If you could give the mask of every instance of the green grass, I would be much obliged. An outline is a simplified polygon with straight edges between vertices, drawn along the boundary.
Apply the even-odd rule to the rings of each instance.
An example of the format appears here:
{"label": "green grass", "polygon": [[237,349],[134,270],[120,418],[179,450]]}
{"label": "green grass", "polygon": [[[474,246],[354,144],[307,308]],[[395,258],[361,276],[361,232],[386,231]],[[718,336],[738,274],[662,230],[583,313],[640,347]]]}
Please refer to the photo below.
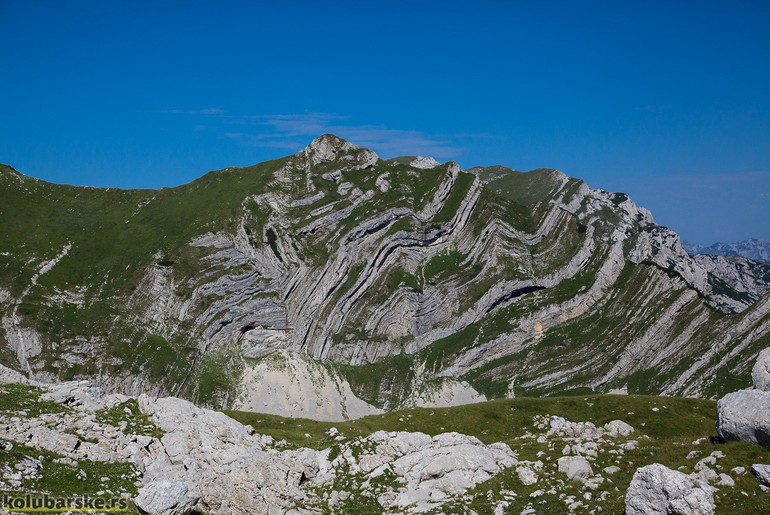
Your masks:
{"label": "green grass", "polygon": [[423,292],[423,286],[421,278],[418,275],[410,273],[400,267],[392,268],[386,279],[386,285],[389,292],[395,291],[400,287],[404,286],[416,292],[421,293]]}
{"label": "green grass", "polygon": [[437,223],[444,223],[449,222],[453,219],[459,208],[463,200],[465,199],[470,188],[476,178],[473,174],[460,172],[458,175],[447,199],[442,207],[436,215],[432,218],[432,222]]}
{"label": "green grass", "polygon": [[37,387],[29,385],[11,383],[7,384],[0,384],[0,413],[11,416],[22,411],[25,417],[35,417],[45,413],[60,413],[68,411],[66,407],[50,401],[40,401],[43,390]]}
{"label": "green grass", "polygon": [[235,394],[242,370],[243,364],[239,357],[229,352],[224,352],[203,357],[198,378],[197,402],[204,405],[219,409],[231,402]]}
{"label": "green grass", "polygon": [[[448,408],[410,408],[343,422],[326,422],[287,418],[276,415],[231,411],[225,412],[240,422],[254,427],[257,432],[288,441],[290,445],[303,446],[309,444],[305,432],[311,435],[313,442],[324,440],[326,431],[335,426],[348,437],[365,436],[377,430],[398,431],[420,431],[432,435],[452,431],[476,436],[485,443],[500,441],[509,442],[528,431],[535,431],[533,420],[534,415],[549,415],[562,416],[573,421],[590,421],[600,426],[612,420],[621,419],[635,427],[642,428],[645,435],[655,438],[671,438],[688,434],[697,438],[715,436],[716,402],[704,399],[629,395],[593,395],[542,398],[526,397],[496,400]],[[651,407],[667,406],[655,413]]]}
{"label": "green grass", "polygon": [[132,435],[144,435],[159,438],[163,437],[163,431],[156,427],[140,410],[136,399],[131,399],[116,406],[99,410],[96,414],[96,418],[100,423],[107,424],[120,428],[125,434]]}
{"label": "green grass", "polygon": [[[411,394],[410,385],[414,375],[414,357],[406,354],[400,354],[395,356],[385,358],[375,363],[358,366],[337,365],[337,369],[345,379],[349,382],[352,389],[357,396],[378,407],[389,406],[397,406]],[[381,398],[381,392],[388,391],[390,395],[385,399]]]}
{"label": "green grass", "polygon": [[420,357],[425,360],[426,369],[434,372],[438,372],[458,354],[462,351],[472,347],[477,340],[480,328],[478,323],[474,323],[446,337],[437,340],[428,346],[419,353]]}
{"label": "green grass", "polygon": [[424,278],[430,282],[435,282],[459,273],[462,270],[461,265],[467,256],[455,250],[448,250],[434,256],[424,265]]}
{"label": "green grass", "polygon": [[[4,449],[0,454],[0,468],[8,467],[13,469],[30,456],[40,461],[37,476],[24,480],[20,488],[13,490],[0,490],[0,495],[4,492],[14,494],[30,492],[43,493],[64,497],[89,495],[108,498],[117,497],[123,494],[133,496],[137,491],[135,483],[137,475],[133,467],[127,463],[96,462],[82,459],[72,464],[53,461],[65,457],[49,451],[37,449],[0,439],[0,445]],[[138,512],[132,507],[128,512],[133,513]]]}
{"label": "green grass", "polygon": [[490,188],[505,197],[524,205],[532,205],[553,198],[558,183],[554,180],[555,171],[551,169],[539,169],[524,173],[511,170],[504,167],[488,167],[474,170],[480,178],[489,184]]}
{"label": "green grass", "polygon": [[[685,466],[684,473],[691,473],[697,461],[715,451],[723,451],[726,457],[718,461],[717,472],[729,472],[733,467],[770,462],[770,450],[737,442],[720,443],[715,437],[716,403],[711,400],[647,396],[581,395],[568,397],[507,399],[451,408],[415,408],[343,422],[322,422],[243,412],[227,412],[232,417],[255,428],[257,432],[288,440],[291,447],[307,446],[318,449],[336,445],[326,434],[330,427],[337,427],[348,439],[368,435],[377,430],[398,431],[419,431],[434,435],[451,430],[475,436],[487,444],[499,441],[509,444],[519,455],[519,459],[542,460],[556,478],[555,461],[561,454],[562,443],[550,451],[547,445],[519,437],[528,432],[539,433],[533,422],[536,416],[562,416],[572,421],[589,421],[599,426],[616,419],[624,420],[637,430],[628,438],[640,442],[637,450],[627,451],[619,463],[613,454],[600,453],[592,467],[596,473],[611,465],[619,465],[622,471],[610,477],[613,483],[604,483],[594,496],[604,491],[608,492],[606,501],[600,504],[604,513],[624,513],[624,497],[634,471],[641,466],[658,462],[675,469]],[[528,496],[532,491],[551,487],[541,479],[537,485],[526,487],[519,482],[514,469],[507,469],[469,492],[472,499],[469,503],[450,503],[441,510],[445,513],[463,513],[470,508],[481,514],[492,514],[492,504],[487,492],[492,491],[491,499],[501,499],[501,490],[513,490],[518,496],[506,512],[520,513],[531,500]],[[717,513],[768,514],[767,494],[760,492],[756,479],[749,474],[738,476],[731,474],[737,482],[735,488],[722,488],[716,493]],[[377,503],[360,496],[339,507],[337,513],[377,513]],[[545,495],[535,505],[539,513],[564,513],[566,507],[557,496]],[[339,486],[353,491],[362,479],[354,475],[341,477]],[[568,485],[558,491],[583,494],[582,490]],[[698,458],[688,460],[686,456],[693,450],[699,451]],[[544,456],[538,459],[537,452],[545,452]],[[703,438],[699,446],[691,443]]]}

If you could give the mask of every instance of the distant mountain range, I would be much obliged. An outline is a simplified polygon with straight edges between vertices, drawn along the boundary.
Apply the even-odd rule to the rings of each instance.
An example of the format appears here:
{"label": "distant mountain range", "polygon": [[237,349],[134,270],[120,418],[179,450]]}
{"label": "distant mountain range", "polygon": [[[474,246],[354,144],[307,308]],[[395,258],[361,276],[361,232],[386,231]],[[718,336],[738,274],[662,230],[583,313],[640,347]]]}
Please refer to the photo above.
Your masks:
{"label": "distant mountain range", "polygon": [[702,246],[683,242],[683,246],[686,251],[691,254],[703,254],[729,256],[740,256],[745,258],[770,262],[770,240],[753,239],[729,243],[715,243],[709,246]]}

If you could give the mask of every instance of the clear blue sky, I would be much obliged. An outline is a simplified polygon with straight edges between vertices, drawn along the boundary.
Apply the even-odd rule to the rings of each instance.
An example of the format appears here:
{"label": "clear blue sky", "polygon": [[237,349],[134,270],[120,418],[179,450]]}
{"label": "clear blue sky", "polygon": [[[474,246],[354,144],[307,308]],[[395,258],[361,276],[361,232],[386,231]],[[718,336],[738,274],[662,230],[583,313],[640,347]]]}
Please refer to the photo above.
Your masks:
{"label": "clear blue sky", "polygon": [[700,244],[756,237],[770,238],[770,1],[493,2],[299,2],[279,6],[277,2],[60,1],[0,0],[0,160],[27,174],[55,182],[97,186],[156,187],[183,184],[212,169],[246,165],[293,153],[322,132],[333,132],[386,156],[419,154],[458,161],[463,166],[502,164],[521,170],[550,166],[586,180],[592,187],[625,192],[685,238]]}

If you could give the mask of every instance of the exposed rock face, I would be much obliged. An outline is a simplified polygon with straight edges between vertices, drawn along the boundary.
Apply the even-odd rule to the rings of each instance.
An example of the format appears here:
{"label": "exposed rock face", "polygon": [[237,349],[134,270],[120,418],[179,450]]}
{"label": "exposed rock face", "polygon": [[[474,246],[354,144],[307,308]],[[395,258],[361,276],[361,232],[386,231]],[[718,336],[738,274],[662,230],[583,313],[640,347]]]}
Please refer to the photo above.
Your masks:
{"label": "exposed rock face", "polygon": [[416,377],[414,393],[406,399],[404,403],[405,406],[438,407],[445,407],[476,403],[486,401],[486,397],[478,392],[466,382],[457,380],[450,378],[442,378],[438,381],[434,381],[428,384],[422,383]]}
{"label": "exposed rock face", "polygon": [[715,511],[712,488],[699,480],[659,464],[653,464],[638,469],[634,475],[626,495],[626,515],[712,515]]}
{"label": "exposed rock face", "polygon": [[[440,164],[430,158],[381,160],[374,152],[326,134],[296,154],[247,169],[226,169],[182,187],[158,192],[100,192],[95,208],[79,217],[101,216],[105,205],[116,210],[120,231],[113,225],[94,235],[79,225],[72,234],[51,234],[51,245],[27,256],[25,246],[0,233],[0,245],[16,251],[0,255],[2,269],[21,271],[0,287],[0,354],[5,364],[35,379],[83,378],[87,369],[111,392],[180,396],[205,404],[335,420],[411,405],[441,406],[483,400],[486,395],[541,395],[575,388],[628,389],[633,374],[653,372],[642,393],[722,395],[719,370],[746,377],[755,345],[770,332],[770,281],[763,266],[747,260],[688,256],[675,232],[656,225],[650,213],[623,195],[593,189],[553,169],[521,173],[499,167],[461,171],[456,162]],[[53,197],[69,199],[73,191],[13,174],[0,175],[0,186],[25,198],[26,205],[45,205]],[[70,216],[55,204],[36,217],[5,213],[10,223],[36,230],[42,221]],[[163,226],[170,210],[190,224]],[[89,245],[103,239],[111,244],[95,253]],[[287,363],[284,376],[274,367],[274,357]],[[91,200],[92,190],[75,190],[82,200]],[[564,348],[554,353],[542,342],[556,342]],[[116,232],[124,235],[120,242],[110,242]],[[92,279],[79,272],[93,269]]]}
{"label": "exposed rock face", "polygon": [[264,446],[271,441],[221,413],[204,410],[180,399],[166,398],[154,401],[146,397],[139,397],[140,409],[165,433],[157,445],[150,445],[148,455],[142,460],[143,482],[156,492],[160,487],[152,486],[167,481],[188,485],[187,497],[199,497],[199,506],[205,511],[216,513],[248,512],[255,513],[266,510],[268,506],[291,508],[298,502],[307,500],[307,495],[298,487],[305,465],[294,458],[294,454],[270,453]]}
{"label": "exposed rock face", "polygon": [[[516,456],[507,445],[498,443],[486,447],[477,438],[455,433],[445,433],[432,437],[422,433],[389,432],[379,431],[343,449],[337,466],[345,462],[353,473],[362,473],[365,479],[370,480],[388,472],[403,478],[405,487],[398,492],[381,494],[378,498],[380,505],[387,510],[418,512],[428,511],[438,507],[449,498],[463,493],[477,484],[488,480],[503,469],[518,464]],[[360,445],[374,450],[362,454],[356,458],[351,449]],[[314,481],[322,483],[326,480],[324,476],[320,476]]]}
{"label": "exposed rock face", "polygon": [[[713,290],[722,290],[730,293],[721,301],[741,304],[752,303],[770,292],[770,264],[751,260],[741,257],[731,257],[708,255],[695,255],[692,259],[709,274],[709,281]],[[736,311],[743,310],[736,304]]]}
{"label": "exposed rock face", "polygon": [[435,160],[434,158],[430,157],[426,157],[418,156],[417,158],[410,162],[410,166],[416,168],[425,169],[429,169],[437,167],[440,163]]}
{"label": "exposed rock face", "polygon": [[275,414],[290,417],[305,417],[318,420],[337,421],[358,418],[383,412],[355,396],[346,380],[327,368],[303,355],[284,351],[272,354],[267,358],[247,367],[242,376],[240,394],[233,404],[233,409]]}
{"label": "exposed rock face", "polygon": [[5,366],[0,364],[0,384],[10,383],[14,383],[25,384],[29,382],[28,378],[22,374]]}
{"label": "exposed rock face", "polygon": [[307,158],[311,165],[318,165],[324,163],[332,162],[338,159],[350,162],[355,168],[360,169],[367,168],[376,164],[379,158],[375,153],[367,149],[362,150],[357,146],[349,142],[330,134],[325,134],[315,139],[304,149],[300,152],[300,156]]}

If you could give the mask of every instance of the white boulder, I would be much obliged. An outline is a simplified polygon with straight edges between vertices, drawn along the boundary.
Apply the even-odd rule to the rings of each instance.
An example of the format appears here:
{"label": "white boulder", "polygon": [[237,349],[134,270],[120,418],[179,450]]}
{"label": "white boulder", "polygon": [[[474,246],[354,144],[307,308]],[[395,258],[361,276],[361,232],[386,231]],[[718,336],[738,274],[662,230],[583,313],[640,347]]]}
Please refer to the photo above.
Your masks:
{"label": "white boulder", "polygon": [[587,479],[593,475],[593,471],[588,461],[583,456],[563,456],[557,460],[558,468],[559,472],[566,474],[569,479],[577,479],[575,478]]}
{"label": "white boulder", "polygon": [[770,465],[762,464],[753,464],[752,467],[752,473],[758,478],[759,482],[767,486],[770,486]]}
{"label": "white boulder", "polygon": [[611,437],[628,436],[634,432],[634,428],[627,423],[621,420],[613,420],[604,425],[604,430],[607,435]]}
{"label": "white boulder", "polygon": [[717,408],[717,433],[726,440],[738,440],[770,448],[770,391],[756,390],[742,390],[728,394],[718,401]]}
{"label": "white boulder", "polygon": [[626,515],[662,515],[667,514],[690,515],[713,515],[715,511],[712,488],[698,479],[689,476],[656,463],[638,469],[635,473],[626,494]]}
{"label": "white boulder", "polygon": [[755,389],[766,391],[770,391],[770,347],[761,351],[752,370],[752,381]]}
{"label": "white boulder", "polygon": [[152,482],[143,486],[139,491],[137,496],[134,501],[137,507],[143,511],[151,515],[186,515],[191,513],[199,499],[198,495],[191,491],[184,482],[178,481],[161,480]]}
{"label": "white boulder", "polygon": [[516,471],[519,478],[523,485],[528,486],[537,483],[538,479],[537,473],[527,466],[522,465],[522,466],[517,467]]}

